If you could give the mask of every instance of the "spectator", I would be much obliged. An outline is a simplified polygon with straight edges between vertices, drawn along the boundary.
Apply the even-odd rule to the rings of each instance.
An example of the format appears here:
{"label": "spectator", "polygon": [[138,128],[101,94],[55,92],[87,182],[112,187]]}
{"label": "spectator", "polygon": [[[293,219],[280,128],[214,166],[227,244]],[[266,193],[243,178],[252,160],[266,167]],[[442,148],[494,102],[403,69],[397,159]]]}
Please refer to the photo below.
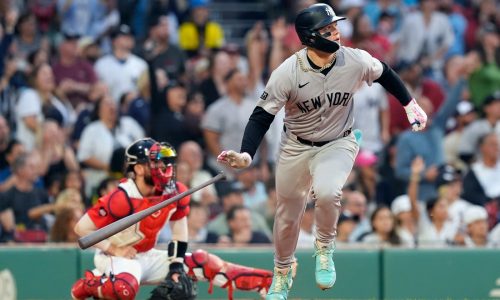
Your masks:
{"label": "spectator", "polygon": [[464,218],[465,223],[467,227],[467,232],[465,238],[465,247],[470,248],[486,247],[489,248],[493,247],[493,241],[490,240],[488,236],[488,215],[484,207],[480,206],[471,206],[466,212]]}
{"label": "spectator", "polygon": [[0,115],[0,170],[4,169],[5,168],[9,165],[6,159],[6,150],[9,145],[11,141],[11,130],[6,118],[2,115]]}
{"label": "spectator", "polygon": [[437,1],[429,0],[421,0],[418,11],[412,12],[405,16],[400,33],[398,56],[399,61],[420,61],[423,65],[425,73],[428,69],[432,78],[439,80],[442,76],[441,70],[444,64],[445,55],[452,44],[455,37],[449,20],[447,16],[437,11]]}
{"label": "spectator", "polygon": [[[367,207],[367,201],[365,195],[358,191],[354,191],[350,193],[345,195],[345,201],[344,208],[342,214],[347,218],[351,218],[356,221],[355,226],[350,234],[348,239],[352,242],[357,241],[360,236],[365,233],[371,231],[370,222],[368,218],[369,213]],[[376,209],[374,206],[372,210]]]}
{"label": "spectator", "polygon": [[[104,56],[97,60],[94,67],[97,74],[100,80],[104,81],[109,89],[112,97],[117,104],[124,93],[132,91],[137,91],[137,82],[140,75],[146,70],[147,66],[146,62],[141,58],[131,53],[134,46],[134,40],[130,28],[126,25],[121,25],[111,33],[112,44],[112,53]],[[120,76],[115,75],[120,74]]]}
{"label": "spectator", "polygon": [[266,201],[259,206],[254,209],[257,212],[264,217],[268,225],[268,228],[273,228],[274,224],[274,217],[276,213],[276,209],[277,201],[275,181],[274,176],[271,176],[265,183],[265,188],[267,196]]}
{"label": "spectator", "polygon": [[[182,113],[187,101],[187,93],[185,85],[177,81],[171,81],[165,90],[158,92],[156,80],[151,80],[151,86],[152,96],[151,111],[152,115],[151,120],[151,136],[157,140],[168,140],[174,148],[178,149],[181,144],[189,139],[187,128],[184,126],[185,122],[184,116]],[[150,70],[150,80],[153,75]]]}
{"label": "spectator", "polygon": [[337,229],[336,242],[345,243],[350,243],[351,241],[351,237],[353,232],[357,226],[359,220],[354,216],[347,216],[344,214],[339,215],[339,220],[337,224]]}
{"label": "spectator", "polygon": [[26,90],[21,94],[16,107],[17,111],[17,139],[24,144],[28,151],[30,151],[35,148],[37,135],[41,135],[41,125],[45,119],[52,119],[59,123],[63,128],[67,128],[74,120],[73,110],[70,105],[60,100],[54,95],[55,87],[54,75],[51,67],[47,64],[42,64],[34,68],[30,76],[30,83],[32,88]]}
{"label": "spectator", "polygon": [[[186,183],[187,186],[192,187],[197,186],[207,181],[212,177],[210,173],[203,169],[203,150],[200,145],[193,141],[188,141],[181,144],[178,153],[178,163],[184,162],[188,164],[193,174],[190,182]],[[210,185],[192,194],[190,199],[194,202],[198,202],[202,205],[209,206],[215,203],[217,199],[217,193],[213,185]]]}
{"label": "spectator", "polygon": [[11,139],[4,152],[5,157],[7,164],[4,168],[0,169],[0,192],[3,192],[11,188],[15,183],[15,176],[12,170],[13,165],[17,158],[21,155],[25,153],[26,151],[25,147],[21,143],[14,139]]}
{"label": "spectator", "polygon": [[390,138],[389,125],[389,121],[390,117],[387,94],[384,89],[380,84],[376,83],[368,86],[365,82],[362,87],[353,95],[354,103],[354,127],[360,129],[363,133],[363,142],[360,146],[361,148],[375,153],[379,153]]}
{"label": "spectator", "polygon": [[461,173],[456,169],[449,165],[447,165],[441,168],[437,181],[438,194],[439,198],[446,200],[448,209],[448,220],[453,223],[455,228],[465,232],[464,217],[466,210],[470,207],[471,203],[461,198],[463,182]]}
{"label": "spectator", "polygon": [[56,122],[52,121],[47,121],[43,124],[41,144],[38,148],[40,150],[42,157],[42,164],[45,182],[53,176],[63,174],[69,171],[78,171],[80,166],[79,165],[74,150],[67,143],[65,134]]}
{"label": "spectator", "polygon": [[466,58],[467,63],[469,68],[473,70],[470,77],[469,86],[472,101],[477,108],[481,107],[485,98],[499,88],[500,84],[500,35],[496,25],[487,22],[479,31],[479,42],[476,50],[469,52]]}
{"label": "spectator", "polygon": [[170,40],[169,21],[167,16],[157,16],[151,19],[150,38],[149,43],[145,42],[145,47],[148,47],[145,54],[152,63],[154,69],[162,69],[167,75],[168,79],[185,82],[185,67],[187,58],[185,53],[176,45],[171,43]]}
{"label": "spectator", "polygon": [[[489,204],[496,206],[496,201],[500,200],[500,186],[498,183],[498,179],[500,175],[500,163],[499,158],[500,148],[498,136],[493,133],[488,133],[480,138],[479,143],[479,156],[477,161],[472,164],[464,179],[464,188],[463,197],[474,204],[484,206]],[[496,223],[496,219],[492,225]]]}
{"label": "spectator", "polygon": [[361,150],[356,157],[354,165],[356,169],[355,171],[356,175],[355,181],[354,185],[356,189],[363,193],[372,209],[376,202],[377,192],[378,179],[379,180],[376,167],[378,159],[375,154],[367,150]]}
{"label": "spectator", "polygon": [[452,115],[460,98],[461,93],[466,83],[462,80],[455,85],[452,93],[449,94],[446,101],[436,114],[433,114],[434,110],[431,102],[421,99],[420,104],[427,115],[429,117],[426,130],[419,132],[413,132],[408,130],[401,134],[397,143],[396,166],[396,175],[402,180],[408,181],[410,179],[411,163],[415,157],[419,156],[423,158],[426,169],[419,175],[422,177],[419,188],[419,199],[426,201],[436,196],[436,192],[435,181],[438,174],[438,167],[445,163],[444,157],[443,142],[448,118]]}
{"label": "spectator", "polygon": [[227,213],[226,217],[227,225],[229,229],[228,237],[232,244],[240,246],[252,244],[270,244],[271,240],[266,236],[266,234],[260,231],[252,229],[252,219],[250,210],[243,206],[237,205],[232,207]]}
{"label": "spectator", "polygon": [[218,234],[212,231],[209,231],[207,228],[209,213],[207,207],[200,203],[196,202],[190,202],[190,210],[188,218],[188,236],[190,242],[198,243],[202,243],[213,244],[218,242],[219,238]]}
{"label": "spectator", "polygon": [[77,42],[80,36],[65,34],[64,39],[59,46],[59,61],[53,65],[53,69],[59,95],[62,98],[68,99],[74,109],[79,111],[80,105],[89,101],[88,96],[93,84],[97,81],[97,77],[92,66],[87,62],[78,58]]}
{"label": "spectator", "polygon": [[4,27],[0,25],[0,74],[4,74],[4,60],[9,53],[12,43],[14,39],[14,34],[15,28],[18,18],[18,13],[16,9],[7,9],[4,14]]}
{"label": "spectator", "polygon": [[218,51],[210,56],[209,67],[209,77],[201,82],[198,88],[203,94],[205,102],[205,107],[207,108],[218,99],[226,94],[226,84],[224,79],[228,73],[232,68],[231,64],[230,57],[225,51]]}
{"label": "spectator", "polygon": [[380,155],[380,162],[378,167],[379,181],[377,185],[377,192],[376,203],[385,204],[383,205],[389,206],[393,199],[400,195],[406,193],[407,186],[405,182],[399,179],[396,175],[395,169],[396,167],[397,141],[398,135],[392,137],[388,144],[385,146]]}
{"label": "spectator", "polygon": [[[390,65],[394,65],[394,49],[392,43],[384,36],[377,33],[374,29],[367,15],[359,14],[352,19],[353,25],[353,31],[347,46],[365,50],[374,57]],[[344,22],[338,24],[345,24]]]}
{"label": "spectator", "polygon": [[305,208],[303,217],[302,217],[301,221],[299,234],[297,244],[297,248],[310,248],[313,243],[315,239],[314,234],[315,229],[314,220],[314,206],[315,206],[314,202],[308,202]]}
{"label": "spectator", "polygon": [[85,180],[85,193],[87,197],[91,196],[93,190],[101,180],[105,178],[110,170],[110,164],[114,150],[127,145],[140,138],[144,137],[144,132],[138,123],[128,116],[118,116],[117,107],[115,102],[110,96],[106,96],[97,102],[92,114],[91,120],[94,120],[83,130],[77,154],[78,161],[83,165],[83,173]]}
{"label": "spectator", "polygon": [[257,165],[253,164],[247,168],[238,171],[236,175],[237,180],[243,184],[244,190],[243,196],[244,200],[244,205],[252,210],[254,210],[259,206],[266,202],[268,196],[266,192],[264,183],[259,180],[258,175],[258,170]]}
{"label": "spectator", "polygon": [[[445,94],[443,89],[438,82],[423,76],[423,67],[416,61],[402,61],[396,65],[394,69],[399,75],[412,95],[419,101],[425,98],[430,100],[434,108],[434,111],[438,111],[445,100]],[[392,135],[398,134],[404,130],[409,129],[410,125],[407,121],[406,113],[399,103],[397,99],[391,95],[389,95],[390,123],[390,131]],[[462,64],[462,69],[464,68]]]}
{"label": "spectator", "polygon": [[477,116],[473,106],[470,102],[461,100],[457,105],[454,120],[455,125],[453,130],[446,135],[444,139],[444,149],[445,161],[449,164],[461,170],[465,171],[467,167],[466,163],[459,157],[459,147],[465,128],[476,120]]}
{"label": "spectator", "polygon": [[418,229],[420,210],[418,204],[415,205],[410,199],[408,195],[400,195],[394,199],[391,205],[391,211],[394,216],[396,224],[396,230],[400,239],[402,244],[411,247],[415,247],[416,243],[416,239],[418,235]]}
{"label": "spectator", "polygon": [[205,103],[202,92],[198,90],[193,90],[188,93],[186,105],[184,109],[184,118],[188,136],[194,141],[201,145],[204,145],[203,132],[201,126],[202,119],[205,113]]}
{"label": "spectator", "polygon": [[15,29],[16,35],[14,43],[15,43],[15,48],[14,53],[16,57],[20,59],[20,66],[22,71],[28,71],[27,67],[27,63],[28,55],[38,50],[38,49],[42,49],[48,52],[49,50],[49,43],[48,39],[40,34],[37,29],[37,24],[36,19],[34,14],[27,12],[20,16]]}
{"label": "spectator", "polygon": [[56,212],[55,219],[54,223],[50,231],[49,241],[57,243],[75,243],[78,241],[79,237],[74,231],[73,229],[78,221],[83,215],[83,210],[79,209],[75,207],[68,206],[62,208]]}
{"label": "spectator", "polygon": [[[227,87],[227,95],[219,99],[211,106],[207,110],[202,122],[202,126],[207,147],[208,153],[207,163],[210,168],[214,170],[220,170],[221,166],[216,159],[219,153],[224,149],[238,149],[241,137],[244,131],[246,123],[254,108],[255,104],[255,100],[246,96],[246,87],[247,81],[245,76],[237,69],[233,69],[223,78]],[[235,172],[227,168],[228,176]]]}
{"label": "spectator", "polygon": [[449,57],[455,55],[465,55],[465,34],[467,26],[467,21],[463,15],[460,11],[459,5],[455,4],[453,0],[440,0],[439,5],[439,10],[447,16],[450,24],[453,30],[455,38],[448,50],[446,57]]}
{"label": "spectator", "polygon": [[401,245],[401,239],[398,234],[396,230],[395,222],[395,218],[390,209],[384,206],[379,206],[381,207],[376,208],[371,216],[370,220],[372,231],[366,234],[359,239],[362,243],[380,246],[395,245]]}
{"label": "spectator", "polygon": [[16,104],[18,100],[19,88],[20,85],[24,84],[24,75],[17,70],[17,62],[14,56],[9,54],[3,59],[0,54],[0,67],[3,67],[3,71],[0,69],[0,114],[10,128],[15,132],[16,120]]}
{"label": "spectator", "polygon": [[[228,212],[230,211],[232,207],[239,206],[243,206],[243,195],[242,197],[243,188],[242,184],[236,181],[229,181],[227,182],[221,183],[219,190],[219,195],[221,200],[223,212],[219,214],[216,218],[209,222],[207,229],[215,232],[220,235],[228,235],[229,233],[226,221]],[[271,231],[268,227],[264,219],[260,214],[251,211],[251,218],[252,230],[264,232],[267,237],[271,237]]]}
{"label": "spectator", "polygon": [[478,141],[482,136],[491,132],[496,133],[498,138],[500,138],[500,89],[497,92],[487,97],[484,102],[482,108],[484,113],[484,117],[473,122],[465,128],[460,139],[458,151],[461,159],[468,163],[470,163],[476,153],[477,153]]}
{"label": "spectator", "polygon": [[102,51],[102,50],[97,41],[90,37],[81,37],[78,41],[77,45],[77,49],[78,55],[81,59],[90,64],[94,67],[95,64],[97,60],[101,57]]}
{"label": "spectator", "polygon": [[82,36],[90,35],[93,22],[96,22],[98,12],[101,8],[100,5],[100,1],[94,0],[57,0],[57,13],[61,21],[60,27],[62,32],[68,34],[74,34]]}
{"label": "spectator", "polygon": [[[17,230],[21,231],[34,229],[35,230],[41,230],[47,233],[48,227],[46,221],[45,215],[54,212],[56,208],[55,204],[48,203],[48,198],[45,190],[35,187],[35,183],[38,177],[37,171],[38,167],[33,155],[27,154],[22,154],[17,157],[12,167],[15,178],[15,183],[10,189],[5,192],[0,194],[0,207],[1,217],[5,219],[8,214],[13,214],[11,219],[14,223]],[[13,228],[15,226],[8,226]]]}
{"label": "spectator", "polygon": [[436,246],[443,246],[447,244],[453,243],[458,229],[453,222],[449,221],[448,208],[448,203],[446,199],[441,196],[426,203],[427,213],[431,222],[421,226],[422,228],[419,233],[418,238],[419,245]]}
{"label": "spectator", "polygon": [[190,0],[189,4],[191,11],[191,16],[190,20],[182,23],[179,28],[179,39],[180,47],[185,50],[189,57],[193,57],[201,54],[205,54],[207,51],[220,49],[224,43],[224,32],[221,26],[217,23],[209,19],[209,8],[210,0]]}

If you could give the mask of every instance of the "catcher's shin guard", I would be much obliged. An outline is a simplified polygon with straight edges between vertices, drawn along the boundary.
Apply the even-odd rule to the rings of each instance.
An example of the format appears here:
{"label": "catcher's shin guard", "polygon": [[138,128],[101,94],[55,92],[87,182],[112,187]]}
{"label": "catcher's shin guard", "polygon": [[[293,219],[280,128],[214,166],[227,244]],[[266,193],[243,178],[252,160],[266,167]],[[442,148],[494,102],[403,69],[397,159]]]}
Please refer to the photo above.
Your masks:
{"label": "catcher's shin guard", "polygon": [[209,281],[209,293],[212,293],[214,284],[217,286],[228,289],[228,298],[232,300],[234,289],[259,292],[262,296],[266,294],[271,284],[273,273],[267,270],[251,268],[227,262],[218,257],[203,250],[197,250],[192,253],[186,253],[185,262],[189,269],[188,274],[195,277],[198,280],[205,281]]}
{"label": "catcher's shin guard", "polygon": [[134,276],[129,273],[122,273],[115,275],[112,274],[108,277],[104,275],[102,276],[96,276],[90,271],[85,271],[85,277],[76,281],[71,290],[71,297],[78,300],[92,297],[100,299],[115,300],[134,300],[139,288],[139,284]]}

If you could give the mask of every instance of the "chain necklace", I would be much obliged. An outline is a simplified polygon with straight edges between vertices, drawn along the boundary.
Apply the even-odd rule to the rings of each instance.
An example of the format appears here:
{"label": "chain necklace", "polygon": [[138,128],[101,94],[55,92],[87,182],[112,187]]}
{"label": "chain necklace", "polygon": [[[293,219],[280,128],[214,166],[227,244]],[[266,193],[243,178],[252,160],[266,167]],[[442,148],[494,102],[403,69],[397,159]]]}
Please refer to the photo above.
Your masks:
{"label": "chain necklace", "polygon": [[301,68],[303,72],[307,72],[311,71],[316,73],[320,73],[324,70],[331,67],[335,62],[336,60],[336,53],[337,52],[333,53],[333,58],[330,62],[326,64],[322,67],[318,69],[317,69],[310,67],[306,67],[304,62],[300,56],[299,53],[301,51],[299,51],[295,53],[295,54],[299,63],[300,67]]}

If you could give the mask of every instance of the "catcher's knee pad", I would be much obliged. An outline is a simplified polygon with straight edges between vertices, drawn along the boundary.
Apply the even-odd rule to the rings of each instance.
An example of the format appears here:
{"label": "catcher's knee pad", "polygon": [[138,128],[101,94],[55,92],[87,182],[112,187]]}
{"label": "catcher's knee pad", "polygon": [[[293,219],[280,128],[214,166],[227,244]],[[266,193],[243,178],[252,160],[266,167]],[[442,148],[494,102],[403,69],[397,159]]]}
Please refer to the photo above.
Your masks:
{"label": "catcher's knee pad", "polygon": [[139,284],[136,278],[129,273],[122,273],[115,275],[111,274],[109,277],[104,275],[102,276],[96,276],[90,271],[86,271],[85,277],[76,281],[72,288],[71,293],[73,299],[85,299],[91,297],[102,299],[115,300],[134,300],[139,288]]}
{"label": "catcher's knee pad", "polygon": [[189,268],[189,274],[193,275],[200,280],[207,280],[210,282],[209,293],[212,293],[213,285],[228,289],[229,295],[229,299],[233,299],[233,290],[235,289],[260,292],[261,294],[267,292],[272,282],[273,273],[267,270],[257,269],[226,262],[217,256],[209,253],[203,250],[197,250],[197,251],[185,257],[185,261]]}

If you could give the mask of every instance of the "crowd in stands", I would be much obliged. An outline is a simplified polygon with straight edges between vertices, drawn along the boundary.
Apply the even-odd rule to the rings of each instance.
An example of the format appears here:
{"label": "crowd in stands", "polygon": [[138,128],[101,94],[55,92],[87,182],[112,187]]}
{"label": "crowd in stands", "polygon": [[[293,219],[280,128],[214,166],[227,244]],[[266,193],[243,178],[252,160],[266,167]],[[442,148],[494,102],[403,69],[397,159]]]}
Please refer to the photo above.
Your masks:
{"label": "crowd in stands", "polygon": [[[74,224],[98,198],[116,187],[123,174],[125,148],[135,140],[147,136],[172,144],[178,152],[176,179],[191,187],[206,181],[223,168],[215,159],[222,149],[239,149],[246,123],[272,71],[289,56],[303,47],[294,31],[293,18],[296,12],[317,2],[313,0],[269,1],[269,17],[259,21],[249,28],[241,44],[227,42],[224,27],[215,20],[211,0],[19,0],[0,2],[0,242],[7,244],[18,243],[75,242]],[[352,244],[413,247],[428,246],[500,247],[500,4],[494,0],[326,0],[339,15],[349,18],[339,22],[343,45],[363,49],[394,68],[429,117],[428,128],[421,132],[412,132],[403,109],[397,100],[377,84],[363,86],[354,96],[355,125],[363,134],[355,166],[343,190],[343,210],[337,229],[337,246]],[[278,145],[283,128],[283,110],[275,119],[251,167],[240,171],[225,169],[231,180],[201,190],[192,195],[189,229],[190,242],[209,243],[224,246],[271,243],[276,200],[274,176]],[[311,247],[314,235],[314,205],[311,201],[306,207],[297,247]],[[167,226],[159,237],[166,242],[170,236]]]}

